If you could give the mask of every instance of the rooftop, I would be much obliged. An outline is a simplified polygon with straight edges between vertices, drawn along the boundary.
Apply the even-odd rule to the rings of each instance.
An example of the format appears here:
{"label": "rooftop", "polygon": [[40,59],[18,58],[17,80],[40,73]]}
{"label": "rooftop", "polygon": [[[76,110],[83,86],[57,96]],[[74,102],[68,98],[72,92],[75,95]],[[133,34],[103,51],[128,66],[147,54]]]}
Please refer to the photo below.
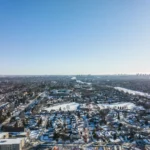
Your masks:
{"label": "rooftop", "polygon": [[23,139],[24,138],[18,138],[16,139],[1,139],[0,141],[0,145],[4,145],[15,144],[20,144]]}

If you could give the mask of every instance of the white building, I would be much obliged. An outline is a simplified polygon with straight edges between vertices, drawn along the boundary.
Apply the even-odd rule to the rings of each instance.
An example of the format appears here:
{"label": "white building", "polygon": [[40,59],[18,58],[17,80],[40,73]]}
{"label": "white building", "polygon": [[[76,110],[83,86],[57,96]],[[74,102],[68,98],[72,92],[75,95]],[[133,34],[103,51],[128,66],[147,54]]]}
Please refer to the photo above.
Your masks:
{"label": "white building", "polygon": [[24,145],[24,138],[18,138],[16,139],[0,139],[0,150],[22,150],[22,148]]}

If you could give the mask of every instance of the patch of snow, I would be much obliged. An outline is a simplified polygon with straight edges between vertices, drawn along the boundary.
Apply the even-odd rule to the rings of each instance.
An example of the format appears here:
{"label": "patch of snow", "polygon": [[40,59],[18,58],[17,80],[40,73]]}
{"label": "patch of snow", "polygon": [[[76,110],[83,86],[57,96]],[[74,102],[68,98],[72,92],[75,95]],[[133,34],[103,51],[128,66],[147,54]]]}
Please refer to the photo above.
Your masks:
{"label": "patch of snow", "polygon": [[84,84],[91,85],[91,83],[83,82],[79,80],[76,80],[77,83]]}
{"label": "patch of snow", "polygon": [[71,80],[76,80],[76,77],[72,77]]}
{"label": "patch of snow", "polygon": [[122,91],[126,93],[128,93],[134,95],[144,96],[145,97],[150,98],[150,94],[142,92],[132,90],[120,87],[113,87],[117,90]]}
{"label": "patch of snow", "polygon": [[76,80],[77,84],[78,83],[84,84],[85,83],[79,80]]}
{"label": "patch of snow", "polygon": [[66,111],[70,110],[71,111],[77,110],[77,107],[80,105],[78,103],[72,102],[73,103],[68,103],[57,105],[52,107],[46,108],[44,108],[44,110],[51,111],[51,110],[55,110],[58,111],[61,107],[61,110]]}
{"label": "patch of snow", "polygon": [[37,139],[39,135],[39,131],[37,130],[33,130],[35,131],[31,131],[29,136],[30,136],[31,139]]}
{"label": "patch of snow", "polygon": [[110,140],[111,142],[116,143],[120,142],[120,139],[115,139],[117,140],[111,139]]}
{"label": "patch of snow", "polygon": [[124,109],[133,109],[137,107],[136,105],[132,103],[127,102],[125,103],[120,103],[106,104],[98,104],[98,105],[100,108],[101,109],[109,108],[113,109],[117,108],[116,109],[119,107],[120,107]]}

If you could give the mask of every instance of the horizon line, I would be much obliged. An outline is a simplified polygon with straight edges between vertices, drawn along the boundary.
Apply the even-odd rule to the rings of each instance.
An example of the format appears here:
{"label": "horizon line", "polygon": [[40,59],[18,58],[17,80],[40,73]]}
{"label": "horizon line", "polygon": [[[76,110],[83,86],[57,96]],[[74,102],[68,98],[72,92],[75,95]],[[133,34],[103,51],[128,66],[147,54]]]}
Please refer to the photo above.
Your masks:
{"label": "horizon line", "polygon": [[127,73],[129,74],[125,73],[119,73],[115,74],[6,74],[4,75],[0,74],[0,76],[108,76],[119,75],[123,76],[124,75],[150,75],[150,73]]}

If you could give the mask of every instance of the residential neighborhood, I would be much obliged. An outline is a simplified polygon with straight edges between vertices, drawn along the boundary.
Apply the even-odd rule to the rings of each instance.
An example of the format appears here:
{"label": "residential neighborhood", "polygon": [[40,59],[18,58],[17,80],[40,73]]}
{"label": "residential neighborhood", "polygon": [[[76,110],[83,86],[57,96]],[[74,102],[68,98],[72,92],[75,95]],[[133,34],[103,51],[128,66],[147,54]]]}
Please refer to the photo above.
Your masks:
{"label": "residential neighborhood", "polygon": [[0,150],[150,150],[150,0],[0,0]]}
{"label": "residential neighborhood", "polygon": [[[18,144],[16,149],[21,150],[28,150],[57,149],[61,150],[74,149],[97,150],[97,149],[108,150],[106,149],[115,150],[150,150],[150,105],[148,93],[139,93],[131,89],[126,89],[122,86],[118,87],[116,86],[112,86],[104,79],[101,84],[99,79],[96,77],[86,76],[76,77],[60,76],[53,77],[34,77],[20,78],[14,77],[11,81],[8,77],[7,82],[2,78],[1,85],[6,87],[9,86],[18,86],[23,87],[16,90],[9,92],[4,89],[1,90],[1,112],[1,138],[0,147],[5,150],[5,145],[12,145],[10,142]],[[13,80],[18,80],[18,85],[12,84]],[[19,141],[12,142],[15,138]]]}

